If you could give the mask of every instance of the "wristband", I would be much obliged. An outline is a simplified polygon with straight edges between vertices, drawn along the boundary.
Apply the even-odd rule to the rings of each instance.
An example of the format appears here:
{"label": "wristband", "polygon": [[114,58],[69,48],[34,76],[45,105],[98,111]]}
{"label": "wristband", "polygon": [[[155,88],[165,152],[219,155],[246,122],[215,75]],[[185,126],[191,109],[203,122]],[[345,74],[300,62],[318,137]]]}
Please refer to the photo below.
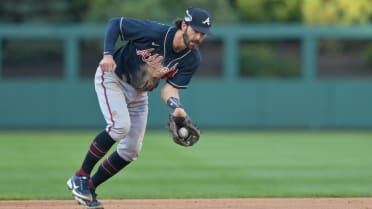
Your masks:
{"label": "wristband", "polygon": [[104,50],[103,55],[112,55],[114,54],[110,51],[105,51]]}
{"label": "wristband", "polygon": [[174,110],[174,109],[179,108],[183,108],[183,106],[178,98],[172,97],[170,97],[167,101],[167,105]]}

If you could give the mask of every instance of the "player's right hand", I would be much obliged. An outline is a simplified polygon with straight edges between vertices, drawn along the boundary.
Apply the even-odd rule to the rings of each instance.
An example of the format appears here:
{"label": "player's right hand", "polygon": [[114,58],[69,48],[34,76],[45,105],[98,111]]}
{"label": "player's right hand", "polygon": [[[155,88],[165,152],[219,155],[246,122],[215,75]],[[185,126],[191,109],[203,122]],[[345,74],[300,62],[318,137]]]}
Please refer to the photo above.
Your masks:
{"label": "player's right hand", "polygon": [[112,55],[108,54],[106,54],[106,56],[105,54],[99,64],[100,67],[102,71],[107,72],[113,72],[116,68],[116,63]]}

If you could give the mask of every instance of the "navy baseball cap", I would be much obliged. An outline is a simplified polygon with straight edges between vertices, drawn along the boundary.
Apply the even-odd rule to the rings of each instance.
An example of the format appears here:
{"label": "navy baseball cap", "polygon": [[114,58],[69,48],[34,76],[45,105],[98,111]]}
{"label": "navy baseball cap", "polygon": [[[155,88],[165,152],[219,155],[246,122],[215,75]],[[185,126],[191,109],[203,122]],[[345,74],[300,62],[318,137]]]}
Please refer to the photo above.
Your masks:
{"label": "navy baseball cap", "polygon": [[196,31],[210,35],[214,35],[213,34],[210,29],[211,28],[212,20],[210,14],[206,10],[199,8],[191,8],[186,10],[186,14],[184,18],[184,21],[189,25]]}

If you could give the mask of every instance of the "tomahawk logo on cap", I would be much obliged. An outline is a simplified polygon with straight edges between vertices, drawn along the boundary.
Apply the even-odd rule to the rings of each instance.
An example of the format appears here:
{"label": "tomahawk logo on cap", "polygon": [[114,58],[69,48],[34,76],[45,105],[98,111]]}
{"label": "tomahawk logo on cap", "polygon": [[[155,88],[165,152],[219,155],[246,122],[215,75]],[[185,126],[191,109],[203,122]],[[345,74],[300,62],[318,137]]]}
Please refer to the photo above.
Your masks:
{"label": "tomahawk logo on cap", "polygon": [[208,11],[205,10],[200,8],[191,8],[187,10],[186,9],[186,14],[184,18],[184,21],[189,25],[196,31],[210,35],[214,35],[213,34],[210,29],[212,24],[212,19]]}

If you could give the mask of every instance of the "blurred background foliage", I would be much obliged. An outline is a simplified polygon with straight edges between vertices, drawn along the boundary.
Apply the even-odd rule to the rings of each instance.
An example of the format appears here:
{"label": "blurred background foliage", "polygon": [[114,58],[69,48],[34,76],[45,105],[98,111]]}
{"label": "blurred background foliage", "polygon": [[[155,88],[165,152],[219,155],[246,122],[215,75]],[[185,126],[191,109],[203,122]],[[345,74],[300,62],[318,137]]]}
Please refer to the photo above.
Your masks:
{"label": "blurred background foliage", "polygon": [[246,22],[266,23],[269,22],[301,22],[301,7],[302,1],[300,0],[252,0],[235,0],[235,7],[239,15],[239,20]]}
{"label": "blurred background foliage", "polygon": [[[189,7],[200,7],[208,9],[213,16],[213,20],[216,25],[233,24],[292,24],[323,25],[358,25],[369,24],[372,19],[372,0],[253,0],[165,0],[39,0],[1,0],[0,9],[0,23],[60,24],[81,23],[105,24],[111,17],[124,16],[143,19],[150,19],[170,24],[176,17],[183,17],[185,9]],[[278,60],[283,60],[279,52],[275,53],[282,44],[261,44],[257,43],[253,45],[247,44],[242,44],[240,54],[241,75],[261,77],[262,76],[299,76],[300,68],[297,63],[289,60],[280,70],[268,63],[278,63]],[[320,48],[326,51],[334,51],[341,52],[350,49],[344,42],[337,40],[325,40],[320,43]],[[362,43],[362,58],[365,64],[372,68],[372,43]],[[266,66],[267,70],[262,71],[256,66]],[[4,47],[18,47],[17,44],[9,44]],[[47,54],[51,53],[46,49]]]}
{"label": "blurred background foliage", "polygon": [[189,7],[200,7],[207,8],[213,14],[224,14],[222,15],[213,15],[216,22],[222,23],[239,21],[234,6],[234,1],[224,0],[216,0],[212,1],[202,0],[177,0],[179,1],[170,0],[81,0],[2,0],[0,6],[0,22],[25,23],[79,23],[90,22],[97,23],[106,22],[110,17],[125,16],[134,18],[149,19],[153,19],[160,22],[170,22],[177,17],[183,17],[185,9]]}
{"label": "blurred background foliage", "polygon": [[366,24],[370,22],[372,15],[372,0],[357,0],[353,1],[349,0],[304,0],[302,6],[303,19],[305,23],[310,24],[340,24],[345,25]]}
{"label": "blurred background foliage", "polygon": [[185,8],[192,7],[202,7],[208,9],[212,14],[215,21],[221,24],[235,22],[268,23],[294,23],[317,24],[365,24],[370,22],[372,17],[372,0],[260,0],[216,0],[212,1],[206,0],[153,0],[149,1],[145,0],[30,0],[2,0],[0,6],[0,22],[35,22],[39,23],[98,22],[106,22],[108,18],[116,16],[125,16],[139,18],[153,19],[163,22],[171,21],[174,17],[182,17],[184,13]]}

